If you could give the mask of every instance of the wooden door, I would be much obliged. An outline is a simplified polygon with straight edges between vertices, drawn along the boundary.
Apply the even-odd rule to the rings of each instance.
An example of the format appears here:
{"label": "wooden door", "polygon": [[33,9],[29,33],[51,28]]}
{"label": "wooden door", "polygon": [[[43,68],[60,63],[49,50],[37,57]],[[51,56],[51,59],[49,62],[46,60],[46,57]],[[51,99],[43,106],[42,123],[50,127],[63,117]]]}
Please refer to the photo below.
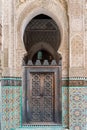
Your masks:
{"label": "wooden door", "polygon": [[30,83],[29,96],[30,94],[29,99],[29,109],[30,109],[29,114],[30,120],[28,121],[33,122],[54,122],[55,118],[54,120],[55,116],[55,101],[54,103],[55,99],[55,90],[54,77],[54,73],[48,72],[50,73],[31,73],[30,76]]}

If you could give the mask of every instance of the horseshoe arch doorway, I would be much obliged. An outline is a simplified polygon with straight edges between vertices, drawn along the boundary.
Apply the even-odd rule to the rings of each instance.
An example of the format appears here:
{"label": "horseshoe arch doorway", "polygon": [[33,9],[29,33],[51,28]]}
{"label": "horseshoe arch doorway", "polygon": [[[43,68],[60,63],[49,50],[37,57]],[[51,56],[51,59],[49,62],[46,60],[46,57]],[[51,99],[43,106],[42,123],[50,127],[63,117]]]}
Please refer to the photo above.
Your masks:
{"label": "horseshoe arch doorway", "polygon": [[28,24],[25,29],[24,38],[23,36],[25,48],[27,52],[24,57],[23,60],[23,66],[24,70],[23,77],[23,86],[22,115],[22,119],[23,124],[30,124],[28,125],[35,124],[61,124],[62,122],[62,109],[61,94],[62,96],[61,87],[61,66],[62,68],[61,60],[62,60],[61,56],[58,52],[58,49],[60,45],[61,41],[61,36],[59,28],[53,19],[46,15],[42,14],[40,14],[32,19]]}

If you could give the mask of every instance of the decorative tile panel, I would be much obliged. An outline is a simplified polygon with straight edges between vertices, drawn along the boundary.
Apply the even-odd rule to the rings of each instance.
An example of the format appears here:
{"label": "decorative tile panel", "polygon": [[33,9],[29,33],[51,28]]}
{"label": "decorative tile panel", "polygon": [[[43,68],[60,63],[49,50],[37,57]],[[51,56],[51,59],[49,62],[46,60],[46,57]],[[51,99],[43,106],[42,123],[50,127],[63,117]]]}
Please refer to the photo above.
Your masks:
{"label": "decorative tile panel", "polygon": [[69,100],[68,96],[69,98],[69,87],[62,87],[62,121],[63,127],[69,127],[69,101],[67,100]]}
{"label": "decorative tile panel", "polygon": [[62,78],[62,86],[70,86],[75,87],[73,86],[78,86],[81,87],[79,86],[83,87],[82,86],[86,87],[87,85],[87,77],[82,78],[84,77],[71,77],[69,78]]}
{"label": "decorative tile panel", "polygon": [[21,78],[18,78],[14,77],[16,78],[10,77],[3,77],[1,81],[1,86],[21,86],[22,84]]}
{"label": "decorative tile panel", "polygon": [[2,122],[1,126],[2,130],[10,130],[10,128],[15,128],[20,126],[20,124],[21,118],[20,120],[21,113],[20,109],[21,103],[21,87],[15,86],[16,87],[8,86],[3,86],[2,89],[2,120],[1,124]]}
{"label": "decorative tile panel", "polygon": [[85,130],[86,128],[86,115],[87,117],[86,113],[87,111],[86,112],[87,105],[86,107],[87,102],[86,104],[87,100],[86,102],[87,98],[87,88],[85,87],[70,87],[69,90],[69,116],[70,130]]}
{"label": "decorative tile panel", "polygon": [[[87,82],[87,78],[69,78],[65,79],[63,77],[63,81],[75,83],[76,81],[77,83],[81,81],[82,84],[84,80],[84,82],[85,86],[81,86],[81,85],[77,87],[72,85],[70,86],[72,87],[66,85],[65,87],[63,84],[62,91],[62,124],[64,128],[70,128],[70,130],[85,130],[87,127],[87,88],[86,84]],[[22,116],[21,109],[22,105],[21,101],[22,95],[22,87],[18,86],[2,86],[2,90],[1,88],[2,94],[2,123],[2,129],[0,130],[10,130],[10,127],[12,130],[16,128],[20,129],[28,129],[28,128],[19,128],[20,125],[21,127],[21,120]],[[75,85],[77,85],[76,83]],[[30,127],[29,128],[30,129],[31,129]],[[32,129],[34,129],[33,127]],[[59,130],[59,128],[57,129]],[[70,79],[70,82],[69,80]]]}

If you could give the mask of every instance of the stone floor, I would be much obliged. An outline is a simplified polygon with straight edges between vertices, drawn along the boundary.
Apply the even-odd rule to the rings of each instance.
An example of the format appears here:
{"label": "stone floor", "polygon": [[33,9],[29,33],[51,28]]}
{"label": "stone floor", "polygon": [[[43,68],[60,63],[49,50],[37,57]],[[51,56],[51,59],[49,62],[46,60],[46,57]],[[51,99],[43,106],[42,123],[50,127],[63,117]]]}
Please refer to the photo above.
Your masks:
{"label": "stone floor", "polygon": [[[10,130],[65,130],[62,126],[27,126],[29,127],[25,127],[13,129]],[[67,130],[69,129],[65,129]]]}

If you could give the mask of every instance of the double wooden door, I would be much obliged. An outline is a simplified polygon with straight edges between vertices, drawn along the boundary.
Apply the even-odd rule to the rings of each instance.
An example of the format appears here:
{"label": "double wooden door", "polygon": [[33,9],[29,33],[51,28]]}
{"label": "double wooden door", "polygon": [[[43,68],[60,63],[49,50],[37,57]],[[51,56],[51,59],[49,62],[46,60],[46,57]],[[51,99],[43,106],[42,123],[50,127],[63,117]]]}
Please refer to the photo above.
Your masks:
{"label": "double wooden door", "polygon": [[54,77],[54,73],[48,72],[50,73],[31,73],[30,76],[30,81],[29,94],[28,99],[29,97],[29,121],[32,122],[54,122],[55,120],[55,86]]}

